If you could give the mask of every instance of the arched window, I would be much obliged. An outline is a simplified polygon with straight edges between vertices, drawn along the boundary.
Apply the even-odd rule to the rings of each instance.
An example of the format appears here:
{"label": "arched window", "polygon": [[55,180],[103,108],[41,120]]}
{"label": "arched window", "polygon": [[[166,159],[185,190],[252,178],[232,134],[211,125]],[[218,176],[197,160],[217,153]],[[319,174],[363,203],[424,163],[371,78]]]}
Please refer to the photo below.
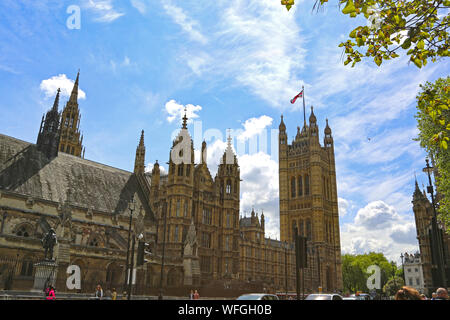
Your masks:
{"label": "arched window", "polygon": [[182,164],[181,163],[178,167],[178,176],[183,176],[184,169],[184,165]]}
{"label": "arched window", "polygon": [[186,177],[189,177],[190,175],[190,165],[186,165]]}
{"label": "arched window", "polygon": [[305,178],[305,194],[306,196],[310,194],[309,186],[310,186],[309,176],[306,173]]}
{"label": "arched window", "polygon": [[307,219],[306,226],[306,235],[308,240],[311,240],[312,238],[311,222],[310,219]]}
{"label": "arched window", "polygon": [[188,203],[189,202],[185,201],[184,206],[184,217],[187,217],[188,215]]}
{"label": "arched window", "polygon": [[331,199],[331,184],[329,178],[328,180],[328,199],[332,200]]}
{"label": "arched window", "polygon": [[302,176],[299,176],[298,179],[298,194],[300,198],[303,194],[303,181]]}
{"label": "arched window", "polygon": [[174,242],[178,242],[179,226],[175,226],[174,235]]}
{"label": "arched window", "polygon": [[304,236],[304,224],[303,220],[300,220],[299,226],[300,224],[299,231],[299,235]]}
{"label": "arched window", "polygon": [[33,273],[33,263],[30,258],[25,258],[22,263],[20,275],[26,277],[32,277]]}
{"label": "arched window", "polygon": [[231,194],[231,180],[227,180],[226,187],[226,192],[227,194]]}
{"label": "arched window", "polygon": [[176,217],[179,217],[180,215],[180,200],[177,200],[176,207]]}
{"label": "arched window", "polygon": [[237,183],[235,180],[234,185],[234,192],[236,195],[237,191]]}
{"label": "arched window", "polygon": [[32,228],[30,225],[26,224],[22,224],[17,227],[15,234],[18,236],[27,238],[32,236],[33,233]]}
{"label": "arched window", "polygon": [[292,177],[291,180],[291,197],[294,198],[296,197],[296,184],[295,177]]}

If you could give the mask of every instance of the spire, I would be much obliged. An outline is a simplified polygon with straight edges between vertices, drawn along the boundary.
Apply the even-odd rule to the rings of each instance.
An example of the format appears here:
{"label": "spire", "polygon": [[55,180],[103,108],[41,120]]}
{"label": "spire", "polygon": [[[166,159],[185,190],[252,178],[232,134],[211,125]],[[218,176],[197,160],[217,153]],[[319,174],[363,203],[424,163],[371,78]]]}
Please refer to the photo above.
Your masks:
{"label": "spire", "polygon": [[310,124],[313,124],[314,122],[314,125],[317,121],[317,119],[314,113],[313,106],[311,106],[311,114],[309,120]]}
{"label": "spire", "polygon": [[80,70],[79,69],[77,76],[70,98],[69,102],[77,102],[78,99],[79,81]]}
{"label": "spire", "polygon": [[136,150],[136,154],[134,172],[136,174],[144,174],[145,172],[145,154],[144,135],[144,130],[142,130],[140,141],[138,146]]}
{"label": "spire", "polygon": [[279,130],[281,131],[285,131],[286,130],[286,126],[284,122],[284,118],[282,114],[281,117],[281,122],[279,126]]}
{"label": "spire", "polygon": [[187,129],[187,119],[188,121],[187,114],[187,110],[185,107],[185,113],[183,119],[182,117],[183,121],[183,124],[182,129]]}
{"label": "spire", "polygon": [[61,92],[60,88],[58,88],[56,97],[54,103],[52,110],[54,111],[58,111],[59,102],[60,90]]}
{"label": "spire", "polygon": [[329,128],[328,119],[326,119],[326,122],[325,135],[331,135],[332,132],[330,126]]}

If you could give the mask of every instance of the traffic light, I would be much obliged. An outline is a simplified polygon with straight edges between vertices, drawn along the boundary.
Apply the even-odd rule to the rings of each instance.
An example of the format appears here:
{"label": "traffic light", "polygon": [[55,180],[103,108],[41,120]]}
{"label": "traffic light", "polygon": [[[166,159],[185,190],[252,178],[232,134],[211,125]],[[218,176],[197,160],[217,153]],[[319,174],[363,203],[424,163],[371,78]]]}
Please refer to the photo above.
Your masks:
{"label": "traffic light", "polygon": [[149,260],[145,259],[145,255],[152,255],[151,249],[150,248],[150,244],[143,241],[139,241],[138,245],[137,260],[136,264],[137,266],[141,266]]}

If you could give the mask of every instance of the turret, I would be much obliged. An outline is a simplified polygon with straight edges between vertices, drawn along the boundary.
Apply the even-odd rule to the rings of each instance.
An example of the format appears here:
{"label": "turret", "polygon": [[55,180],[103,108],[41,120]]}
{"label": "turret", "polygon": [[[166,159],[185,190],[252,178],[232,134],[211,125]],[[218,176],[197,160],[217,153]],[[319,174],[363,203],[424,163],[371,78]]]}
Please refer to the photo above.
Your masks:
{"label": "turret", "polygon": [[48,111],[45,117],[45,121],[43,116],[41,123],[40,129],[37,140],[37,146],[38,150],[42,151],[49,159],[56,157],[58,153],[58,149],[60,138],[60,114],[58,111],[60,89],[58,89],[57,93],[52,109]]}
{"label": "turret", "polygon": [[145,154],[144,135],[144,130],[142,130],[141,135],[140,141],[138,146],[136,149],[136,153],[134,171],[135,174],[144,174],[145,172]]}

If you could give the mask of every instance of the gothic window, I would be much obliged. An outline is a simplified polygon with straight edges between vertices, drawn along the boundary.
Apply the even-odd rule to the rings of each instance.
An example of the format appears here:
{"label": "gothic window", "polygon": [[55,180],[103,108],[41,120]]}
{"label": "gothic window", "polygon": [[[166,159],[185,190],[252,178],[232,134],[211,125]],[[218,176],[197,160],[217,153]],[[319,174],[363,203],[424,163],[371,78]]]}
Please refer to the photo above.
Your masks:
{"label": "gothic window", "polygon": [[178,242],[179,226],[175,226],[174,235],[174,242]]}
{"label": "gothic window", "polygon": [[182,164],[178,166],[178,176],[183,176],[183,169],[184,165]]}
{"label": "gothic window", "polygon": [[17,228],[16,235],[18,236],[27,238],[31,236],[32,234],[32,229],[29,225],[23,224]]}
{"label": "gothic window", "polygon": [[226,218],[226,225],[227,227],[231,227],[231,219],[230,214],[228,211]]}
{"label": "gothic window", "polygon": [[69,125],[69,118],[66,117],[65,120],[65,127],[68,127]]}
{"label": "gothic window", "polygon": [[184,217],[187,217],[188,215],[188,203],[189,202],[185,201],[184,206]]}
{"label": "gothic window", "polygon": [[20,275],[23,276],[27,277],[31,277],[33,274],[33,262],[28,258],[22,262],[21,271]]}
{"label": "gothic window", "polygon": [[328,197],[331,201],[331,184],[329,178],[328,181]]}
{"label": "gothic window", "polygon": [[211,248],[211,234],[209,233],[204,232],[203,234],[202,232],[202,246],[206,248]]}
{"label": "gothic window", "polygon": [[180,215],[180,200],[177,200],[176,207],[176,217],[179,217]]}
{"label": "gothic window", "polygon": [[189,177],[190,175],[190,165],[187,165],[186,168],[186,176]]}
{"label": "gothic window", "polygon": [[231,180],[227,180],[226,191],[227,194],[231,194]]}
{"label": "gothic window", "polygon": [[306,226],[306,235],[308,240],[311,240],[312,237],[311,232],[311,223],[310,219],[307,219]]}
{"label": "gothic window", "polygon": [[70,121],[70,128],[73,128],[74,119],[72,118]]}
{"label": "gothic window", "polygon": [[303,195],[303,181],[302,176],[299,176],[298,179],[298,195],[299,197]]}
{"label": "gothic window", "polygon": [[235,180],[234,185],[234,192],[236,195],[237,191],[237,183]]}
{"label": "gothic window", "polygon": [[228,251],[230,250],[229,236],[226,236],[225,239],[225,250]]}
{"label": "gothic window", "polygon": [[293,235],[295,235],[295,231],[297,227],[297,222],[294,220],[292,223],[292,229]]}
{"label": "gothic window", "polygon": [[88,244],[89,246],[93,247],[97,247],[101,244],[100,243],[99,239],[95,236],[91,238]]}
{"label": "gothic window", "polygon": [[167,237],[166,242],[169,242],[171,237],[170,236],[170,225],[168,225],[167,228]]}
{"label": "gothic window", "polygon": [[68,145],[67,144],[66,153],[70,153],[70,146]]}
{"label": "gothic window", "polygon": [[295,198],[296,194],[296,184],[295,177],[292,177],[291,180],[291,197],[294,198]]}
{"label": "gothic window", "polygon": [[212,215],[210,209],[204,208],[203,211],[203,223],[206,224],[211,225],[212,219]]}
{"label": "gothic window", "polygon": [[306,196],[309,195],[310,192],[309,187],[310,182],[309,180],[309,176],[307,175],[305,175],[305,194]]}

